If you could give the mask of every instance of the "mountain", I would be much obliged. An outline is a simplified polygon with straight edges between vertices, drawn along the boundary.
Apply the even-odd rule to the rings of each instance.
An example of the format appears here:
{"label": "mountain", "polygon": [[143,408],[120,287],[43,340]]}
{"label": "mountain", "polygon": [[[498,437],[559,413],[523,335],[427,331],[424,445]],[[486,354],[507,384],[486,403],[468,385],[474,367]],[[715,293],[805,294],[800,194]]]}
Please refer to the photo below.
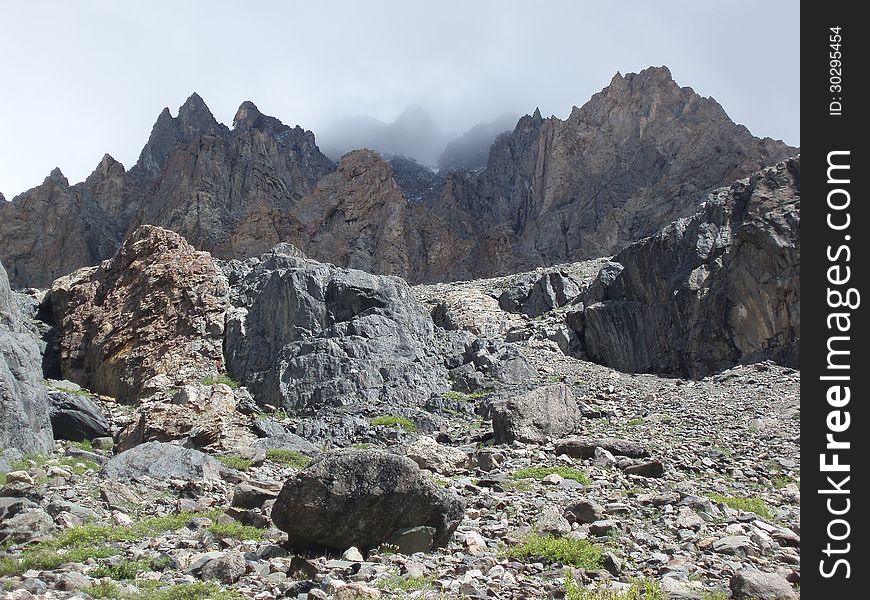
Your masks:
{"label": "mountain", "polygon": [[490,149],[495,140],[500,134],[512,131],[516,124],[517,116],[506,114],[490,122],[478,124],[457,138],[448,142],[438,159],[438,169],[444,171],[481,169],[486,166]]}
{"label": "mountain", "polygon": [[[200,96],[193,94],[173,117],[167,108],[160,114],[137,163],[129,171],[107,154],[86,181],[71,186],[58,169],[36,187],[0,205],[0,255],[14,287],[46,286],[59,276],[110,257],[139,225],[152,224],[177,231],[199,249],[223,259],[255,257],[279,242],[290,242],[318,260],[401,276],[413,282],[442,281],[516,272],[544,265],[612,255],[675,219],[693,213],[709,191],[798,153],[780,141],[754,138],[745,127],[733,123],[715,100],[698,96],[691,88],[677,86],[664,66],[613,78],[612,83],[564,120],[535,113],[521,118],[511,132],[493,142],[483,171],[438,173],[399,156],[386,160],[373,151],[349,152],[337,166],[319,148],[312,133],[262,114],[251,101],[241,104],[231,129],[217,122]],[[434,136],[431,119],[417,108],[407,111],[393,124],[408,142]]]}

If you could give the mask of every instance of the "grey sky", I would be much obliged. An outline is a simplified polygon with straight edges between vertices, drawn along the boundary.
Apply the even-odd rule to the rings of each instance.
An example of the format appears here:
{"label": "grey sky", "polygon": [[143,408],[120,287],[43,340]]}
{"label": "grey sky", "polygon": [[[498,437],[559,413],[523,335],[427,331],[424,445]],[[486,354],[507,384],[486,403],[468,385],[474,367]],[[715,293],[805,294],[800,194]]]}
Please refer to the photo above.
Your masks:
{"label": "grey sky", "polygon": [[193,90],[199,93],[219,120],[229,125],[240,102],[251,99],[265,113],[313,130],[342,115],[367,114],[389,121],[411,102],[421,104],[448,130],[459,132],[507,111],[530,112],[539,105],[543,114],[563,116],[608,84],[614,72],[635,72],[651,65],[667,65],[678,83],[719,101],[732,118],[760,136],[771,136],[799,146],[799,3],[785,0],[708,2],[671,0],[607,2],[555,1],[536,3],[515,0],[411,2],[406,0],[243,2],[217,0],[133,2],[114,0],[4,2],[0,16],[0,190],[9,198],[38,184],[57,165],[73,183],[86,178],[106,151],[129,168],[135,161],[161,108],[168,105],[174,114]]}

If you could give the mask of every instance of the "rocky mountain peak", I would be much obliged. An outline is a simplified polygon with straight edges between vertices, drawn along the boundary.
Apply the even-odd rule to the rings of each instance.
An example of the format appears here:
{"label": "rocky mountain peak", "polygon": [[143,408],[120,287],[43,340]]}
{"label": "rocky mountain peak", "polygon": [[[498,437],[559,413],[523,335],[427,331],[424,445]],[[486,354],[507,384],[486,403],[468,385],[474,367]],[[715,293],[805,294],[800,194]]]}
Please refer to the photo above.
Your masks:
{"label": "rocky mountain peak", "polygon": [[88,180],[96,176],[102,177],[121,176],[126,173],[124,166],[107,153],[103,157],[91,175]]}
{"label": "rocky mountain peak", "polygon": [[69,187],[69,182],[59,167],[55,167],[45,179],[44,184],[47,184],[52,182],[59,185],[63,187]]}
{"label": "rocky mountain peak", "polygon": [[200,96],[195,91],[179,109],[177,119],[183,133],[189,136],[213,133],[225,128],[216,121],[210,110]]}
{"label": "rocky mountain peak", "polygon": [[249,129],[255,126],[258,120],[263,116],[262,114],[254,103],[250,101],[244,101],[239,107],[233,119],[233,129]]}

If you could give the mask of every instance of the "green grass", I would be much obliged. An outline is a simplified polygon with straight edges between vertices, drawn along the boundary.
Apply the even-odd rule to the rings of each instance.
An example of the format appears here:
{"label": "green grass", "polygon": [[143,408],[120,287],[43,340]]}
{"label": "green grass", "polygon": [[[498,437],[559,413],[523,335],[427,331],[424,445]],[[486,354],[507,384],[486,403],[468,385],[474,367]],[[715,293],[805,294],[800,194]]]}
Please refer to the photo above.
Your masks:
{"label": "green grass", "polygon": [[77,442],[71,442],[70,445],[84,451],[94,452],[94,449],[90,440],[84,440]]}
{"label": "green grass", "polygon": [[493,390],[488,388],[469,393],[465,393],[451,390],[443,393],[442,398],[446,400],[455,401],[462,401],[469,402],[486,397],[493,393]]}
{"label": "green grass", "polygon": [[603,556],[601,548],[588,540],[582,539],[559,538],[549,535],[529,534],[519,543],[503,550],[502,554],[505,558],[522,560],[527,559],[543,559],[547,562],[573,566],[577,568],[593,570],[603,567]]}
{"label": "green grass", "polygon": [[499,482],[498,486],[506,491],[525,492],[531,491],[533,489],[533,485],[529,481],[525,480],[516,480],[514,481],[507,481]]}
{"label": "green grass", "polygon": [[763,500],[759,498],[754,498],[742,496],[728,496],[717,494],[708,494],[708,497],[713,501],[725,504],[734,509],[748,512],[752,512],[765,519],[771,519],[772,515],[769,508]]}
{"label": "green grass", "polygon": [[242,471],[252,467],[252,460],[243,458],[234,454],[218,454],[213,456],[224,465],[230,468]]}
{"label": "green grass", "polygon": [[408,418],[394,415],[384,415],[370,419],[370,424],[373,426],[377,426],[381,425],[393,428],[400,428],[409,432],[416,432],[417,428],[416,424]]}
{"label": "green grass", "polygon": [[212,377],[208,377],[201,380],[202,385],[207,385],[224,384],[234,389],[240,387],[241,383],[226,374],[222,374]]}
{"label": "green grass", "polygon": [[294,450],[279,448],[274,448],[266,450],[266,458],[271,461],[295,468],[300,469],[305,468],[309,464],[311,459],[303,453]]}
{"label": "green grass", "polygon": [[115,582],[103,582],[81,590],[97,599],[106,600],[244,600],[244,596],[235,590],[223,588],[218,584],[211,582],[206,583],[200,582],[159,587],[160,582],[142,581],[137,581],[133,583],[141,590],[137,593],[125,593]]}
{"label": "green grass", "polygon": [[711,592],[706,590],[703,594],[703,600],[730,600],[728,595],[724,592],[720,591]]}
{"label": "green grass", "polygon": [[772,484],[775,489],[783,489],[788,485],[794,483],[800,488],[800,480],[784,475],[775,475],[772,479]]}
{"label": "green grass", "polygon": [[[164,532],[177,530],[186,526],[192,518],[201,517],[216,519],[221,513],[215,510],[201,512],[186,512],[160,517],[145,518],[129,527],[111,526],[90,524],[70,528],[61,532],[51,539],[39,543],[25,550],[19,558],[3,557],[0,561],[0,576],[18,575],[30,569],[43,570],[52,570],[65,563],[81,563],[90,558],[106,558],[117,555],[121,548],[111,545],[119,542],[139,541],[153,537]],[[266,531],[234,522],[229,524],[215,523],[207,528],[216,536],[243,539],[261,539]]]}
{"label": "green grass", "polygon": [[566,579],[565,585],[566,593],[565,600],[668,600],[658,583],[652,580],[644,580],[633,583],[629,589],[624,592],[618,592],[607,590],[592,591],[584,588],[574,581],[573,577],[569,575]]}
{"label": "green grass", "polygon": [[426,590],[431,589],[435,578],[431,576],[411,577],[394,572],[383,579],[379,580],[376,584],[378,588],[388,590],[397,590],[405,592],[409,592],[417,590]]}
{"label": "green grass", "polygon": [[361,450],[372,448],[374,446],[370,443],[355,443],[353,444],[352,444],[351,448]]}
{"label": "green grass", "polygon": [[88,573],[92,578],[103,578],[107,577],[116,580],[130,580],[135,579],[137,575],[145,571],[152,570],[162,570],[151,561],[141,560],[135,561],[125,560],[112,565],[99,565]]}
{"label": "green grass", "polygon": [[628,421],[627,425],[630,426],[637,426],[642,425],[644,421],[643,418],[638,417],[632,419]]}
{"label": "green grass", "polygon": [[511,479],[535,479],[540,480],[551,474],[557,474],[566,479],[571,479],[585,485],[589,485],[590,481],[586,473],[576,468],[570,467],[556,466],[558,467],[529,467],[518,469],[511,474]]}
{"label": "green grass", "polygon": [[267,530],[251,526],[247,526],[235,521],[228,523],[224,523],[216,522],[207,529],[218,538],[231,538],[241,540],[261,540],[264,536]]}

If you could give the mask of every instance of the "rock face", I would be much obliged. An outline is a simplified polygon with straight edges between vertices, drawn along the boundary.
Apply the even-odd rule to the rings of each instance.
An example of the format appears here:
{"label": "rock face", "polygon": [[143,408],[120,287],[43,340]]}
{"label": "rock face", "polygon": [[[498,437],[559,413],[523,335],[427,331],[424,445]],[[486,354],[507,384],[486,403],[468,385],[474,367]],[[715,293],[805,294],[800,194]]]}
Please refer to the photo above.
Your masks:
{"label": "rock face", "polygon": [[417,466],[409,459],[374,450],[336,452],[319,459],[284,484],[272,511],[272,519],[277,527],[288,533],[289,543],[296,547],[323,547],[341,550],[353,546],[362,549],[371,549],[387,541],[394,532],[418,526],[434,528],[433,544],[437,547],[445,546],[462,518],[465,503],[455,494],[424,480]]}
{"label": "rock face", "polygon": [[432,322],[425,310],[411,295],[409,287],[399,279],[346,270],[296,257],[285,245],[259,258],[228,263],[225,268],[232,288],[232,311],[228,318],[225,349],[230,372],[248,386],[258,401],[298,412],[312,412],[321,407],[357,403],[373,408],[383,404],[422,405],[432,392],[446,390],[446,371],[433,349],[434,337]]}
{"label": "rock face", "polygon": [[600,290],[601,301],[587,304],[582,319],[573,321],[587,357],[622,371],[659,373],[699,378],[739,363],[770,359],[789,366],[798,365],[800,330],[799,265],[799,222],[800,216],[799,159],[791,159],[713,193],[694,216],[678,220],[650,238],[627,248],[612,259],[622,267],[614,277],[612,267],[594,287]]}
{"label": "rock face", "polygon": [[196,251],[176,233],[150,226],[143,226],[132,234],[114,257],[97,267],[83,269],[54,282],[49,297],[53,316],[61,331],[60,350],[63,376],[91,390],[125,401],[133,401],[157,389],[216,375],[224,370],[222,337],[228,298],[227,280],[208,254]]}
{"label": "rock face", "polygon": [[45,453],[52,448],[52,430],[49,418],[49,405],[42,379],[42,361],[37,342],[25,330],[22,317],[9,286],[6,272],[0,262],[0,452],[14,448],[26,453]]}
{"label": "rock face", "polygon": [[179,479],[187,481],[216,480],[225,469],[222,464],[215,459],[201,452],[168,443],[153,441],[141,444],[114,457],[105,464],[101,472],[103,476],[115,479],[133,479],[147,476],[158,480]]}
{"label": "rock face", "polygon": [[[392,166],[371,151],[351,152],[337,168],[316,146],[313,134],[262,114],[251,101],[241,105],[230,129],[218,123],[198,95],[192,95],[173,118],[167,109],[161,113],[137,163],[128,171],[107,155],[87,181],[72,185],[56,170],[39,186],[0,205],[0,253],[14,286],[46,286],[59,276],[108,258],[139,225],[152,224],[177,231],[195,246],[222,259],[255,257],[279,242],[291,242],[316,260],[402,276],[414,282],[471,278],[613,254],[678,217],[693,213],[702,194],[797,153],[795,149],[773,140],[754,138],[744,127],[734,124],[716,102],[677,85],[665,67],[614,77],[609,86],[564,120],[542,117],[539,112],[521,118],[510,134],[499,136],[489,151],[485,169],[439,175],[394,159]],[[414,134],[431,140],[423,119],[409,113],[403,127]]]}
{"label": "rock face", "polygon": [[514,441],[542,443],[548,438],[558,438],[575,432],[580,420],[580,411],[571,387],[563,384],[556,384],[537,388],[524,394],[510,398],[494,401],[491,411],[495,443],[510,443]]}

